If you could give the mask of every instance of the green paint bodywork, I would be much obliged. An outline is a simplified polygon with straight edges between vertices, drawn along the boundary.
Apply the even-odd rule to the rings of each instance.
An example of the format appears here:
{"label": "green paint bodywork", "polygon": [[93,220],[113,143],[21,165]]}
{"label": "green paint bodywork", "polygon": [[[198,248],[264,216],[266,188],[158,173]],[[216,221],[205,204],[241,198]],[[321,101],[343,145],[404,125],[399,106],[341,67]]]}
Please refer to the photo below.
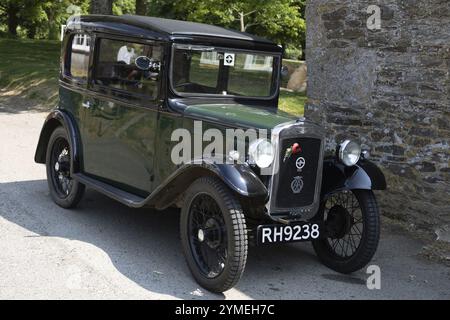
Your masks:
{"label": "green paint bodywork", "polygon": [[[74,115],[80,132],[83,152],[82,163],[83,173],[135,194],[146,197],[179,168],[171,161],[171,154],[174,147],[180,141],[172,141],[171,137],[173,132],[177,129],[183,128],[190,132],[192,140],[197,139],[204,140],[194,135],[194,125],[196,121],[202,121],[202,133],[208,129],[214,128],[219,130],[225,134],[226,129],[267,129],[268,132],[278,125],[298,119],[299,118],[271,107],[262,107],[232,103],[212,104],[191,104],[185,108],[183,112],[167,111],[158,110],[156,105],[149,103],[145,106],[136,105],[99,97],[87,91],[83,93],[77,90],[61,87],[60,92],[60,109],[65,109]],[[89,109],[84,108],[82,104],[88,100],[92,101]],[[202,147],[206,147],[210,142],[204,141]]]}
{"label": "green paint bodywork", "polygon": [[87,112],[82,131],[84,135],[84,167],[86,173],[101,178],[122,188],[123,186],[132,187],[131,192],[145,197],[154,188],[153,184],[156,140],[158,135],[157,121],[158,111],[151,109],[135,108],[116,102],[95,99],[94,105]]}
{"label": "green paint bodywork", "polygon": [[194,118],[202,119],[218,123],[233,128],[243,128],[266,129],[270,130],[280,124],[296,120],[299,118],[274,108],[264,107],[260,107],[238,104],[202,104],[188,106],[184,115]]}

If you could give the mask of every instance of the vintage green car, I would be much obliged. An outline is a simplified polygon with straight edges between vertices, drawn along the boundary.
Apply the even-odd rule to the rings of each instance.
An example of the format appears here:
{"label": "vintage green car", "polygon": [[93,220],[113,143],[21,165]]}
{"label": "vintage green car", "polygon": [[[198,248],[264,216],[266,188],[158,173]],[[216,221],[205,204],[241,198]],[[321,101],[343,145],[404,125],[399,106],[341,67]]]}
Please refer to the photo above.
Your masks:
{"label": "vintage green car", "polygon": [[245,268],[249,245],[311,241],[320,260],[327,266],[341,273],[351,273],[364,267],[372,258],[378,245],[380,228],[379,212],[373,190],[384,190],[386,186],[384,175],[368,158],[357,142],[344,140],[329,154],[325,149],[326,134],[323,128],[305,119],[278,111],[283,48],[265,39],[209,25],[139,16],[84,16],[70,18],[62,45],[59,104],[45,121],[37,147],[35,161],[46,165],[51,198],[62,208],[72,208],[80,202],[86,186],[92,188],[132,208],[146,207],[162,210],[172,207],[181,208],[180,230],[182,247],[191,272],[200,285],[214,292],[222,292],[236,285]]}

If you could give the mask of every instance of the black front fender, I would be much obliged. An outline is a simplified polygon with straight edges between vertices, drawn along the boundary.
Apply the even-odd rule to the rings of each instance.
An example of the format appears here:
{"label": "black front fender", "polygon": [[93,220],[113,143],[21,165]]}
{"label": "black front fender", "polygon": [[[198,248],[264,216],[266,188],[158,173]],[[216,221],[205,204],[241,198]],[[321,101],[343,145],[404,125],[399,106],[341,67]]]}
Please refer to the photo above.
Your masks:
{"label": "black front fender", "polygon": [[268,191],[266,187],[248,165],[244,164],[238,165],[230,165],[222,164],[220,165],[212,165],[209,169],[213,171],[233,190],[239,194],[246,197],[268,197]]}
{"label": "black front fender", "polygon": [[241,196],[249,198],[256,198],[266,200],[268,196],[268,191],[266,187],[258,177],[247,164],[217,164],[206,160],[200,162],[196,162],[183,165],[169,177],[166,182],[154,191],[151,196],[147,199],[146,204],[152,204],[159,209],[164,209],[172,204],[176,197],[184,192],[189,187],[192,182],[201,177],[206,176],[215,176],[221,180],[234,192]]}
{"label": "black front fender", "polygon": [[322,183],[322,197],[334,191],[343,189],[352,190],[358,189],[369,190],[385,190],[387,186],[385,177],[380,168],[370,161],[364,160],[359,161],[357,165],[350,167],[346,166],[334,159],[324,160]]}
{"label": "black front fender", "polygon": [[38,163],[45,164],[46,160],[46,154],[49,140],[52,133],[58,126],[62,126],[66,129],[71,149],[71,159],[73,172],[80,172],[80,153],[81,147],[79,141],[79,131],[75,121],[70,114],[62,110],[56,109],[48,115],[44,123],[40,136],[35,155],[35,162]]}

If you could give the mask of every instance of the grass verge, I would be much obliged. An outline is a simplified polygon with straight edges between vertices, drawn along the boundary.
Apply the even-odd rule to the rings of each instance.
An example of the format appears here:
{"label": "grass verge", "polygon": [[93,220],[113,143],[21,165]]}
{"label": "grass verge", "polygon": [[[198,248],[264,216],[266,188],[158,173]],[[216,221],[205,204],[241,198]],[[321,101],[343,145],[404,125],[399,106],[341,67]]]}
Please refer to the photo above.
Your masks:
{"label": "grass verge", "polygon": [[56,41],[42,41],[24,40],[0,39],[0,88],[2,95],[14,95],[50,103],[56,101],[57,97],[58,76],[59,68],[60,42]]}

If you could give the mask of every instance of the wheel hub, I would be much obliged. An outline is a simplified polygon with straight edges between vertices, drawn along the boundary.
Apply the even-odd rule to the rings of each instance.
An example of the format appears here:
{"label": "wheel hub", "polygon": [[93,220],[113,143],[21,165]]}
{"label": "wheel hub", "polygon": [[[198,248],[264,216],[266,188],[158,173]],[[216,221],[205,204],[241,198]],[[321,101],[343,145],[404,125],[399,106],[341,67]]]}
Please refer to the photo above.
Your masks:
{"label": "wheel hub", "polygon": [[214,199],[208,195],[204,194],[195,197],[191,205],[189,217],[190,239],[190,243],[193,256],[200,270],[204,276],[210,279],[218,277],[223,271],[225,267],[227,256],[227,236],[226,227],[221,210]]}
{"label": "wheel hub", "polygon": [[62,138],[58,138],[60,139],[56,140],[52,152],[52,157],[50,165],[52,169],[52,179],[54,184],[55,190],[60,198],[67,197],[70,193],[72,186],[72,180],[70,176],[70,153],[68,144],[66,140]]}
{"label": "wheel hub", "polygon": [[68,157],[68,150],[66,149],[64,149],[59,155],[54,166],[55,172],[68,176],[70,172],[70,163]]}
{"label": "wheel hub", "polygon": [[207,244],[210,248],[215,249],[219,247],[222,241],[222,236],[220,230],[221,230],[219,222],[215,219],[211,218],[206,221],[205,226],[205,231],[204,229],[205,236],[204,238]]}
{"label": "wheel hub", "polygon": [[330,209],[328,213],[327,223],[327,230],[331,238],[339,239],[344,237],[345,235],[349,233],[354,222],[353,218],[350,214],[347,209],[340,205],[336,205]]}
{"label": "wheel hub", "polygon": [[198,236],[197,236],[199,241],[202,242],[204,242],[205,238],[205,235],[203,230],[201,229],[199,229],[198,232]]}

